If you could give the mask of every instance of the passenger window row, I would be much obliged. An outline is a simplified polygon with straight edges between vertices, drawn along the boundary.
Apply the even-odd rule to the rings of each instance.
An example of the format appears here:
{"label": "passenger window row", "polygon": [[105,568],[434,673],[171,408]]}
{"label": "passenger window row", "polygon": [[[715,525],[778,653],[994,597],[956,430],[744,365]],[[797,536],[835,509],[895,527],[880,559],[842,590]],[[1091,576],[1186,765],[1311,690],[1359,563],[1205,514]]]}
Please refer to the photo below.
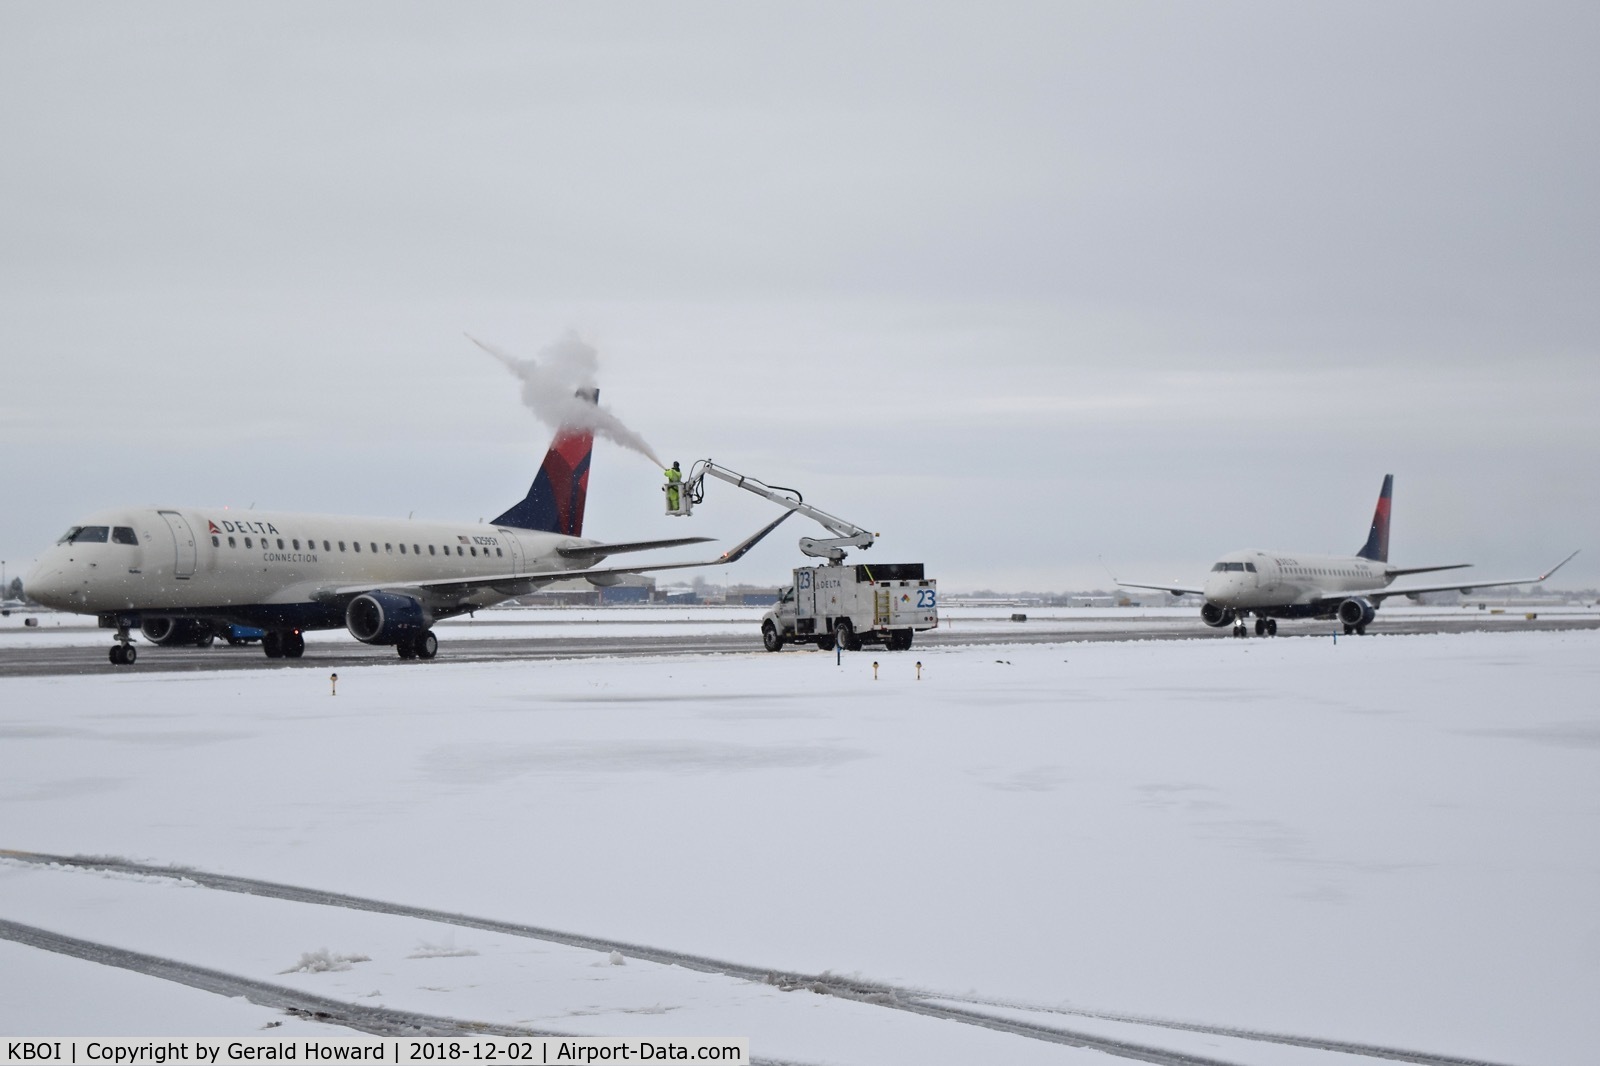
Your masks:
{"label": "passenger window row", "polygon": [[[105,527],[77,527],[58,542],[67,544],[74,535],[77,541],[92,540],[97,538],[82,535],[81,530],[100,530],[98,541],[105,541]],[[302,550],[302,541],[297,538],[290,539],[287,547],[285,539],[280,537],[275,542],[277,550]],[[341,540],[336,543],[338,552],[352,550],[358,554],[363,551],[361,542],[348,542]],[[479,553],[477,546],[466,547],[457,545],[454,555],[478,557]],[[451,554],[450,546],[436,546],[429,543],[426,554],[433,556],[440,554],[447,556]],[[267,537],[261,537],[259,546],[265,550],[274,547]],[[413,543],[409,553],[420,556],[423,552],[422,545]],[[227,548],[238,548],[238,539],[233,536],[227,536]],[[243,546],[248,549],[256,546],[251,536],[243,536]],[[313,551],[317,549],[317,540],[305,540],[305,550]],[[334,550],[329,540],[321,540],[322,551],[330,553]],[[213,534],[211,541],[214,547],[221,547],[222,537]],[[377,542],[367,542],[371,553],[375,554],[379,551]],[[391,554],[395,551],[393,543],[384,543],[384,552]],[[496,557],[504,557],[503,549],[496,547],[493,552]],[[408,554],[407,544],[398,545],[400,554]],[[117,539],[117,543],[137,543],[136,539],[127,541]],[[483,556],[488,557],[489,549],[486,545],[483,549]],[[129,529],[127,533],[131,536],[133,531]],[[125,527],[118,527],[119,532]]]}

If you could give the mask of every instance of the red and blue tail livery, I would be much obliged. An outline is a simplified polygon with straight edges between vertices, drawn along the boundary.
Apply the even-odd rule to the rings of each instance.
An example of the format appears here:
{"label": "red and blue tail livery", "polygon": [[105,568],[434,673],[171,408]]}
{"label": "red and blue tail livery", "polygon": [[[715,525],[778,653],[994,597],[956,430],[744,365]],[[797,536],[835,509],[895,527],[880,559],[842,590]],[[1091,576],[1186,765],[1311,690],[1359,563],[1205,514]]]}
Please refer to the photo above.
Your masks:
{"label": "red and blue tail livery", "polygon": [[[585,504],[594,437],[591,429],[565,427],[558,432],[525,498],[493,520],[493,524],[578,537],[582,535]],[[598,389],[578,394],[591,403],[598,403]]]}
{"label": "red and blue tail livery", "polygon": [[1388,557],[1393,478],[1393,474],[1386,474],[1373,517],[1368,539],[1364,545],[1357,553],[1357,557],[1377,562],[1388,562]]}

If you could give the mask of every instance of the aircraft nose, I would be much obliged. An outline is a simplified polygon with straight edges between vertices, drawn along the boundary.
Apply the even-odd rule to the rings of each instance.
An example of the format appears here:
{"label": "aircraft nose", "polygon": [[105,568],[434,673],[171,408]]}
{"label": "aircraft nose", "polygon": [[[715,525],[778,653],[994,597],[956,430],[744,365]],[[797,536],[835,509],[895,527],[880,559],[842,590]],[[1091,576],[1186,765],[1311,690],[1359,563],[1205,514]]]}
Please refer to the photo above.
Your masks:
{"label": "aircraft nose", "polygon": [[53,565],[47,560],[42,560],[31,567],[24,576],[24,595],[34,601],[49,607],[62,607],[69,589],[64,575],[58,567]]}

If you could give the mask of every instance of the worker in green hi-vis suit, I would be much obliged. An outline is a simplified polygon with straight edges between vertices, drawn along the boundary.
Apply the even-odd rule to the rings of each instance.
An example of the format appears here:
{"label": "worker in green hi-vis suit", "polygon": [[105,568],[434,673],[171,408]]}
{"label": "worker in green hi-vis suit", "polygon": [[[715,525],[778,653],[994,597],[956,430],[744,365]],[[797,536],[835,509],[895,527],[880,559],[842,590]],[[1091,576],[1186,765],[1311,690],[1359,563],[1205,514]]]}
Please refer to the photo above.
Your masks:
{"label": "worker in green hi-vis suit", "polygon": [[670,469],[665,470],[667,482],[666,490],[668,511],[678,512],[680,503],[680,491],[681,473],[679,461],[674,461]]}

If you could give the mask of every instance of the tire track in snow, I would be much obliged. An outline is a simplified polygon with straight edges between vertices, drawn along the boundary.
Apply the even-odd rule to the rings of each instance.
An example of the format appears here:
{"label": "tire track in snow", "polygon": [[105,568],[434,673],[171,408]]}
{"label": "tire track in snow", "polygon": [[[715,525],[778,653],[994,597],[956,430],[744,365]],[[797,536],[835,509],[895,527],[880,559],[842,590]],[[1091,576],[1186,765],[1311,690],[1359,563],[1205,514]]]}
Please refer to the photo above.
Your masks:
{"label": "tire track in snow", "polygon": [[955,995],[929,990],[908,990],[928,1000],[1043,1014],[1051,1014],[1184,1031],[1293,1046],[1429,1066],[1506,1066],[1489,1060],[1473,1059],[1374,1045],[1200,1023],[1179,1021],[1134,1014],[1065,1007],[1057,1007],[972,996]]}
{"label": "tire track in snow", "polygon": [[[580,1038],[584,1035],[538,1030],[351,1003],[229,973],[70,936],[0,918],[0,939],[93,962],[136,972],[227,997],[242,997],[257,1005],[279,1009],[302,1018],[342,1026],[375,1036],[398,1037],[505,1036],[513,1037]],[[751,1066],[807,1066],[801,1063],[750,1056]]]}
{"label": "tire track in snow", "polygon": [[0,939],[139,973],[229,997],[242,997],[259,1005],[283,1010],[305,1017],[347,1027],[373,1035],[398,1037],[490,1035],[556,1037],[576,1035],[539,1032],[508,1026],[474,1022],[346,1002],[255,979],[61,934],[0,918]]}
{"label": "tire track in snow", "polygon": [[383,901],[341,893],[179,867],[138,864],[110,857],[71,857],[0,849],[0,857],[28,863],[186,880],[207,888],[303,903],[402,916],[623,955],[647,961],[773,985],[784,990],[804,990],[1050,1042],[1086,1048],[1162,1066],[1230,1066],[1221,1060],[1054,1026],[998,1016],[975,1008],[987,1007],[1078,1017],[1170,1030],[1202,1033],[1250,1042],[1301,1047],[1334,1053],[1428,1066],[1502,1066],[1489,1061],[1370,1044],[1106,1012],[1045,1007],[844,978],[831,974],[798,974],[582,934]]}
{"label": "tire track in snow", "polygon": [[1053,1043],[1092,1049],[1161,1066],[1233,1066],[1222,1060],[1028,1022],[1001,1018],[966,1009],[942,1006],[907,997],[907,991],[868,982],[847,981],[831,975],[794,974],[636,944],[315,889],[178,867],[164,867],[133,863],[107,857],[69,857],[0,849],[0,857],[34,864],[183,880],[208,888],[289,901],[400,916],[538,940],[602,952],[618,952],[627,957],[776,986],[784,990],[801,989]]}

